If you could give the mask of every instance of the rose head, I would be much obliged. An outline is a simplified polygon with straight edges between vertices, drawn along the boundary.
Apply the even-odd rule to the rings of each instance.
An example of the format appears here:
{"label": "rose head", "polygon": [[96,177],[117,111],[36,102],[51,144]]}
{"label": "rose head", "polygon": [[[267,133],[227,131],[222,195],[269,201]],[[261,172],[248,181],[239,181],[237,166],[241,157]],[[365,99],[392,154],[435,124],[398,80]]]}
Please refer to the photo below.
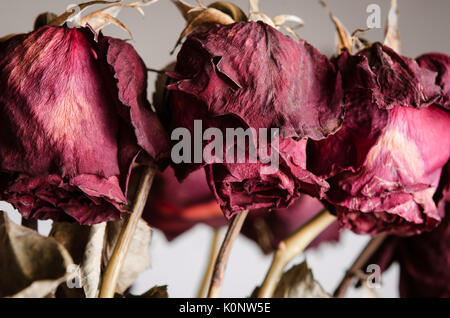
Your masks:
{"label": "rose head", "polygon": [[439,105],[439,101],[443,100],[442,91],[436,83],[438,74],[427,68],[420,67],[414,60],[399,55],[383,45],[377,43],[353,56],[345,52],[335,61],[342,73],[345,93],[346,113],[342,129],[332,136],[322,141],[311,141],[308,145],[308,169],[317,175],[327,179],[331,186],[326,199],[334,208],[342,225],[356,232],[373,234],[381,232],[388,232],[400,235],[411,235],[432,229],[438,225],[443,216],[432,199],[438,185],[442,169],[450,158],[450,113]]}
{"label": "rose head", "polygon": [[16,36],[0,45],[0,138],[1,199],[11,202],[26,218],[65,220],[75,220],[83,224],[90,224],[117,219],[125,210],[128,179],[132,165],[139,155],[142,159],[160,159],[166,147],[166,139],[162,127],[150,109],[146,96],[147,78],[145,65],[132,47],[124,41],[96,34],[88,28],[70,28],[65,27],[43,27],[34,32]]}
{"label": "rose head", "polygon": [[[242,233],[259,244],[261,248],[265,253],[269,253],[278,248],[280,242],[287,238],[318,213],[322,211],[324,207],[319,200],[304,194],[287,209],[277,209],[270,211],[264,209],[253,211],[249,214],[242,230]],[[336,222],[331,225],[309,244],[308,248],[316,248],[321,244],[327,242],[334,242],[339,240],[339,224]]]}
{"label": "rose head", "polygon": [[280,155],[280,171],[267,174],[261,174],[262,163],[222,163],[195,165],[180,165],[174,168],[181,179],[200,166],[206,165],[208,181],[227,217],[246,209],[275,208],[287,207],[299,196],[301,187],[305,186],[307,192],[322,193],[327,188],[327,184],[306,170],[305,144],[308,138],[319,140],[335,132],[341,125],[342,103],[341,80],[333,65],[325,56],[304,41],[295,41],[262,22],[242,22],[224,26],[217,26],[203,33],[194,33],[188,37],[180,51],[175,71],[168,74],[173,80],[170,91],[171,128],[183,127],[193,131],[193,120],[201,120],[204,128],[215,127],[225,132],[226,128],[263,129],[280,128],[280,145],[271,149]]}
{"label": "rose head", "polygon": [[151,226],[160,230],[164,233],[168,240],[173,240],[178,236],[189,230],[196,225],[202,223],[206,224],[214,228],[218,228],[227,224],[226,220],[210,189],[207,184],[204,170],[198,170],[191,174],[181,183],[179,183],[172,168],[168,167],[164,172],[158,172],[155,177],[149,199],[146,207],[144,211],[143,217]]}

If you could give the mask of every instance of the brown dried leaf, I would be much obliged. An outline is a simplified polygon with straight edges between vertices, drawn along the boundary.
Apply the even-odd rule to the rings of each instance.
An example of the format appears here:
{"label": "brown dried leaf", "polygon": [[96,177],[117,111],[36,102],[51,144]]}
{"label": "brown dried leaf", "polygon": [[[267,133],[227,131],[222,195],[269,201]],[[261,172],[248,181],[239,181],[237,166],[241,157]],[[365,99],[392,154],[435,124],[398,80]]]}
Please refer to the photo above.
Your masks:
{"label": "brown dried leaf", "polygon": [[[292,35],[295,39],[300,39],[300,36],[294,30],[304,25],[304,21],[300,17],[293,15],[285,14],[277,16],[272,19],[267,15],[259,10],[259,0],[250,0],[250,12],[248,20],[256,22],[261,21],[275,28],[279,29],[283,29]],[[289,22],[294,24],[292,27],[287,25]]]}
{"label": "brown dried leaf", "polygon": [[92,226],[83,226],[76,223],[70,223],[54,222],[50,236],[53,237],[66,247],[71,254],[73,259],[80,269],[78,278],[84,291],[84,297],[89,298],[93,298],[97,296],[101,277],[101,272],[102,258],[104,243],[106,223],[99,224]]}
{"label": "brown dried leaf", "polygon": [[301,264],[295,266],[291,268],[291,269],[284,273],[276,289],[273,296],[275,298],[332,298],[329,294],[325,292],[319,283],[315,280],[311,271],[305,261]]}
{"label": "brown dried leaf", "polygon": [[41,298],[53,294],[58,286],[70,277],[67,270],[73,261],[67,250],[58,242],[54,238],[40,236],[36,231],[18,225],[9,220],[6,214],[2,212],[0,216],[0,272],[4,274],[0,276],[0,297],[35,298]]}
{"label": "brown dried leaf", "polygon": [[228,15],[236,22],[247,21],[248,19],[246,15],[242,10],[241,8],[234,4],[229,2],[223,1],[219,1],[213,3],[208,6],[208,8],[213,8],[218,10]]}
{"label": "brown dried leaf", "polygon": [[235,21],[227,14],[219,10],[212,8],[202,9],[202,12],[197,15],[192,21],[188,21],[188,25],[186,27],[182,32],[176,43],[174,50],[181,42],[186,36],[193,32],[207,29],[217,24],[226,25],[235,23]]}
{"label": "brown dried leaf", "polygon": [[400,55],[402,48],[401,38],[399,28],[399,24],[398,20],[399,12],[397,0],[391,0],[391,6],[388,17],[386,27],[384,44],[392,49]]}
{"label": "brown dried leaf", "polygon": [[[50,26],[61,26],[65,23],[66,23],[69,18],[75,13],[76,13],[76,9],[74,7],[72,10],[68,11],[65,12],[49,23]],[[91,1],[83,3],[77,5],[80,12],[85,9],[91,6],[98,4],[112,4],[121,2],[121,0],[103,1],[97,0],[99,1]]]}
{"label": "brown dried leaf", "polygon": [[[150,265],[150,251],[149,251],[152,233],[150,228],[145,221],[140,220],[132,241],[119,276],[116,292],[122,294],[134,283],[139,274],[148,269]],[[107,233],[106,250],[106,259],[109,260],[112,254],[112,252],[120,234],[124,221],[116,221],[114,222],[109,222],[106,229]]]}

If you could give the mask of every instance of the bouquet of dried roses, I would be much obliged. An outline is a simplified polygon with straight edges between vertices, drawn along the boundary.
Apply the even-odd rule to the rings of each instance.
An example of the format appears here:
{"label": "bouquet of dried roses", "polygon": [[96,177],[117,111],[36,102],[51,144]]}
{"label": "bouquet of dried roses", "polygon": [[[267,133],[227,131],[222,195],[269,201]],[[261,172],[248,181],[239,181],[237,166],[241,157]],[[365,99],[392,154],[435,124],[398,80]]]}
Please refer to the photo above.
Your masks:
{"label": "bouquet of dried roses", "polygon": [[[158,72],[152,104],[147,96],[149,69],[129,41],[103,35],[102,28],[111,23],[132,34],[117,16],[125,7],[138,10],[157,1],[124,2],[119,0],[86,2],[58,16],[49,12],[39,16],[32,32],[0,38],[0,200],[10,203],[22,215],[22,225],[15,224],[5,213],[0,218],[0,270],[11,275],[0,276],[0,297],[112,298],[133,296],[128,292],[138,275],[148,268],[151,228],[159,229],[170,242],[200,223],[212,227],[215,233],[208,267],[198,296],[219,297],[229,255],[239,233],[254,241],[265,254],[273,253],[273,261],[262,284],[254,290],[253,297],[331,297],[314,279],[306,263],[284,270],[295,257],[326,242],[338,242],[342,228],[373,237],[343,279],[333,296],[342,297],[350,283],[365,281],[361,269],[370,264],[379,264],[383,271],[395,260],[401,265],[400,292],[403,297],[450,297],[449,255],[450,174],[450,56],[433,52],[414,59],[401,55],[397,1],[392,0],[384,42],[369,43],[362,38],[361,29],[351,34],[330,11],[338,36],[338,53],[330,59],[299,36],[296,29],[304,23],[298,16],[282,15],[271,18],[260,10],[258,0],[250,0],[249,14],[231,2],[192,5],[180,0],[172,0],[187,22],[173,50],[180,48],[175,62]],[[37,220],[53,220],[50,235],[44,236],[37,231]],[[141,297],[168,297],[166,286],[156,286]],[[219,244],[219,230],[228,227],[223,242]]]}

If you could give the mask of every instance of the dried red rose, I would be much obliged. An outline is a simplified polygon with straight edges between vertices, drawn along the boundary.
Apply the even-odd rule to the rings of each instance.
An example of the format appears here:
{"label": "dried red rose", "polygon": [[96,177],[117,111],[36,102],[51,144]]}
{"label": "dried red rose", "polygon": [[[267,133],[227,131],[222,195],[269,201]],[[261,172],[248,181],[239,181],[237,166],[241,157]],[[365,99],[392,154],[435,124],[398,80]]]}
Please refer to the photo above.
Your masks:
{"label": "dried red rose", "polygon": [[[185,42],[178,56],[175,73],[169,74],[176,82],[169,87],[172,91],[172,99],[187,108],[202,108],[211,116],[232,115],[238,117],[248,126],[256,129],[276,127],[280,128],[282,137],[321,139],[334,132],[339,128],[341,122],[342,108],[341,100],[342,96],[340,77],[328,59],[305,41],[295,41],[273,28],[262,22],[241,22],[236,24],[215,27],[206,32],[192,34]],[[173,112],[174,125],[184,121],[185,114]],[[191,99],[187,99],[179,92],[190,95]]]}
{"label": "dried red rose", "polygon": [[146,206],[142,217],[149,223],[149,225],[162,231],[168,240],[172,240],[190,229],[196,225],[202,223],[210,226],[214,228],[218,228],[228,223],[207,184],[204,170],[198,170],[191,174],[181,183],[179,183],[172,168],[168,167],[164,172],[158,172],[155,177],[149,199]]}
{"label": "dried red rose", "polygon": [[0,144],[1,199],[11,202],[26,218],[65,220],[75,220],[83,224],[90,224],[117,219],[125,210],[128,179],[131,167],[139,154],[158,160],[165,150],[167,141],[162,127],[151,109],[146,97],[147,74],[145,65],[132,47],[123,41],[96,34],[88,28],[70,28],[65,27],[43,27],[34,32],[16,36],[0,44]]}
{"label": "dried red rose", "polygon": [[[269,253],[278,248],[280,242],[284,240],[296,231],[303,225],[324,209],[324,207],[320,201],[310,196],[304,194],[287,209],[278,209],[270,211],[264,209],[255,211],[249,214],[242,230],[242,233],[259,244],[261,248],[265,253]],[[337,222],[334,222],[309,244],[308,248],[315,248],[325,242],[334,242],[339,240],[339,226]]]}
{"label": "dried red rose", "polygon": [[332,136],[322,141],[311,141],[308,146],[308,169],[319,176],[326,178],[330,185],[330,190],[327,194],[327,200],[334,208],[342,225],[356,232],[373,234],[381,232],[387,232],[400,235],[414,235],[437,226],[443,216],[432,200],[438,184],[442,168],[450,158],[450,114],[438,104],[442,97],[441,88],[436,83],[437,73],[419,66],[414,60],[401,56],[379,43],[377,43],[353,56],[345,52],[335,61],[342,73],[347,111],[342,129]]}
{"label": "dried red rose", "polygon": [[[226,128],[262,129],[279,128],[281,136],[279,149],[274,150],[280,154],[280,170],[274,173],[261,174],[261,164],[211,164],[206,166],[208,180],[227,217],[246,209],[273,208],[287,207],[299,196],[301,187],[307,192],[322,193],[327,188],[327,184],[306,170],[305,144],[307,138],[321,139],[333,133],[339,128],[343,111],[341,81],[334,67],[326,57],[304,41],[295,41],[262,22],[241,22],[235,24],[215,27],[203,33],[195,33],[188,37],[179,53],[175,72],[169,73],[174,82],[170,87],[171,128],[186,127],[192,132],[195,119],[202,120],[204,129],[215,126],[225,133]],[[177,176],[181,179],[202,165],[176,165]]]}

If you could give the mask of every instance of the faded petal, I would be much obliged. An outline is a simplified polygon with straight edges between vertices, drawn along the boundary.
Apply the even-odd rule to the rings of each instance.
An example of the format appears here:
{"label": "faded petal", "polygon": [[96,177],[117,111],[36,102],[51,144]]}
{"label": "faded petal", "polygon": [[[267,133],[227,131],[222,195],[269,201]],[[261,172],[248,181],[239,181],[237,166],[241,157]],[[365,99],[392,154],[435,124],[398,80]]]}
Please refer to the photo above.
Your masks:
{"label": "faded petal", "polygon": [[193,104],[204,104],[211,116],[216,116],[232,114],[241,118],[249,127],[260,128],[280,127],[282,137],[321,139],[334,132],[340,127],[343,110],[341,84],[340,77],[331,63],[325,56],[304,41],[295,41],[262,22],[242,22],[227,26],[218,26],[204,33],[196,33],[188,37],[179,54],[176,71],[169,74],[176,82],[168,88],[175,91],[179,91],[192,95],[193,99],[184,102],[185,109],[189,109]]}
{"label": "faded petal", "polygon": [[147,69],[144,63],[132,46],[123,40],[107,37],[100,36],[99,43],[105,55],[111,71],[116,81],[118,97],[124,108],[120,112],[134,128],[134,132],[136,136],[138,143],[153,159],[159,159],[167,154],[169,145],[167,135],[158,118],[152,110],[147,98]]}
{"label": "faded petal", "polygon": [[371,48],[363,50],[355,56],[345,53],[337,59],[338,68],[342,71],[347,111],[342,129],[325,140],[316,142],[311,141],[308,146],[308,169],[320,176],[327,178],[331,188],[327,195],[327,200],[334,206],[341,225],[349,228],[358,233],[368,233],[373,234],[385,231],[401,235],[413,235],[433,228],[438,225],[443,215],[436,207],[433,197],[438,185],[441,171],[450,156],[450,114],[436,105],[429,105],[439,99],[440,89],[435,83],[436,73],[421,67],[413,60],[402,57],[380,44],[374,44]]}
{"label": "faded petal", "polygon": [[271,149],[278,152],[279,158],[279,167],[274,172],[263,169],[267,166],[260,161],[256,163],[230,163],[214,164],[206,166],[207,180],[224,212],[227,218],[231,218],[235,214],[246,210],[284,208],[291,205],[300,195],[301,191],[322,196],[328,188],[328,184],[310,172],[306,168],[306,138],[298,141],[289,138],[280,140],[279,149]]}

